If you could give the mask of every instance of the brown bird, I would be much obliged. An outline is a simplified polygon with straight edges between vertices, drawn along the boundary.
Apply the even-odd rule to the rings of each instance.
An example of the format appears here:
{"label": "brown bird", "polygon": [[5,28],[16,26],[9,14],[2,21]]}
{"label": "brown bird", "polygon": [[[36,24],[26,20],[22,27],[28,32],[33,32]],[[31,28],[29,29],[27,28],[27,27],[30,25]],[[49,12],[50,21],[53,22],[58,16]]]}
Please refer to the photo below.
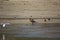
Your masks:
{"label": "brown bird", "polygon": [[33,25],[36,21],[33,20],[35,19],[30,18],[29,19],[32,24]]}

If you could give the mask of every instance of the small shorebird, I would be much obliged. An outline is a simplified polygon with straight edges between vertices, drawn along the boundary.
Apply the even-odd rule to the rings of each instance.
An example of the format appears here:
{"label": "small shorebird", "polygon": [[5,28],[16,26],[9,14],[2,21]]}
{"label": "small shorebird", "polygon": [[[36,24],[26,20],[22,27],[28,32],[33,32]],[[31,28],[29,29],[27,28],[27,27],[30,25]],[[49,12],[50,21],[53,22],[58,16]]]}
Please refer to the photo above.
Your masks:
{"label": "small shorebird", "polygon": [[[33,18],[29,18],[29,19],[32,24],[32,25],[36,22]],[[32,16],[31,15],[31,17],[32,17]]]}
{"label": "small shorebird", "polygon": [[11,23],[2,23],[0,24],[4,27],[7,27],[5,26],[10,24]]}

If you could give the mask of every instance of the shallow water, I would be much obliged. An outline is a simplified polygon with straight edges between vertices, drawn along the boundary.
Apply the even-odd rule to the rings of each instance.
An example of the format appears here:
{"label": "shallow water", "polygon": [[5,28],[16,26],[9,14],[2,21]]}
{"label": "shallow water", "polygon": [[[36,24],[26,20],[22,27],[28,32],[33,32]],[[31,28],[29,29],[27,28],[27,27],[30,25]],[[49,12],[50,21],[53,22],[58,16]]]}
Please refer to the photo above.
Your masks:
{"label": "shallow water", "polygon": [[41,23],[39,24],[32,25],[30,24],[18,24],[6,25],[7,26],[3,28],[1,24],[0,27],[0,35],[1,35],[0,37],[1,39],[3,34],[7,36],[6,37],[10,36],[17,37],[36,37],[49,38],[60,38],[60,23],[47,23],[49,24],[43,23],[44,24]]}

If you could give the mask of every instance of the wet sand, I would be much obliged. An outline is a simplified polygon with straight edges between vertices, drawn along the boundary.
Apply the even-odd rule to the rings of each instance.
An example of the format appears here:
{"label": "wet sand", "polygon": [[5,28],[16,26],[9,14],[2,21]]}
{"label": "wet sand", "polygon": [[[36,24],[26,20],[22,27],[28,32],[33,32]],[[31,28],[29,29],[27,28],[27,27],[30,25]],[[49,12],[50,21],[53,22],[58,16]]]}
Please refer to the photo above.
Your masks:
{"label": "wet sand", "polygon": [[4,27],[3,29],[2,25],[0,25],[0,40],[2,40],[2,35],[4,34],[6,38],[6,40],[41,40],[39,39],[44,40],[59,40],[60,38],[60,23],[40,23],[38,24],[33,24],[35,25],[27,24],[16,24],[6,25],[5,29]]}

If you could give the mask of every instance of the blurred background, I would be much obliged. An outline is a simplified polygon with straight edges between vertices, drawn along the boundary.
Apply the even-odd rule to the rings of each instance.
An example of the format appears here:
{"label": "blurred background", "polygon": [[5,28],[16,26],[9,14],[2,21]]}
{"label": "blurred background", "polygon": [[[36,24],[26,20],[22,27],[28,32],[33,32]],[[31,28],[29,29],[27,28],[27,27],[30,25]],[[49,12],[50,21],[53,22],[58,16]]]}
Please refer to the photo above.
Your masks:
{"label": "blurred background", "polygon": [[[0,0],[0,40],[25,40],[23,39],[28,40],[41,40],[39,39],[44,40],[60,40],[60,0]],[[31,21],[30,23],[29,18],[32,18],[37,22],[33,25],[31,25]],[[2,26],[5,24],[5,27]],[[47,19],[46,20],[46,21],[43,20]]]}

